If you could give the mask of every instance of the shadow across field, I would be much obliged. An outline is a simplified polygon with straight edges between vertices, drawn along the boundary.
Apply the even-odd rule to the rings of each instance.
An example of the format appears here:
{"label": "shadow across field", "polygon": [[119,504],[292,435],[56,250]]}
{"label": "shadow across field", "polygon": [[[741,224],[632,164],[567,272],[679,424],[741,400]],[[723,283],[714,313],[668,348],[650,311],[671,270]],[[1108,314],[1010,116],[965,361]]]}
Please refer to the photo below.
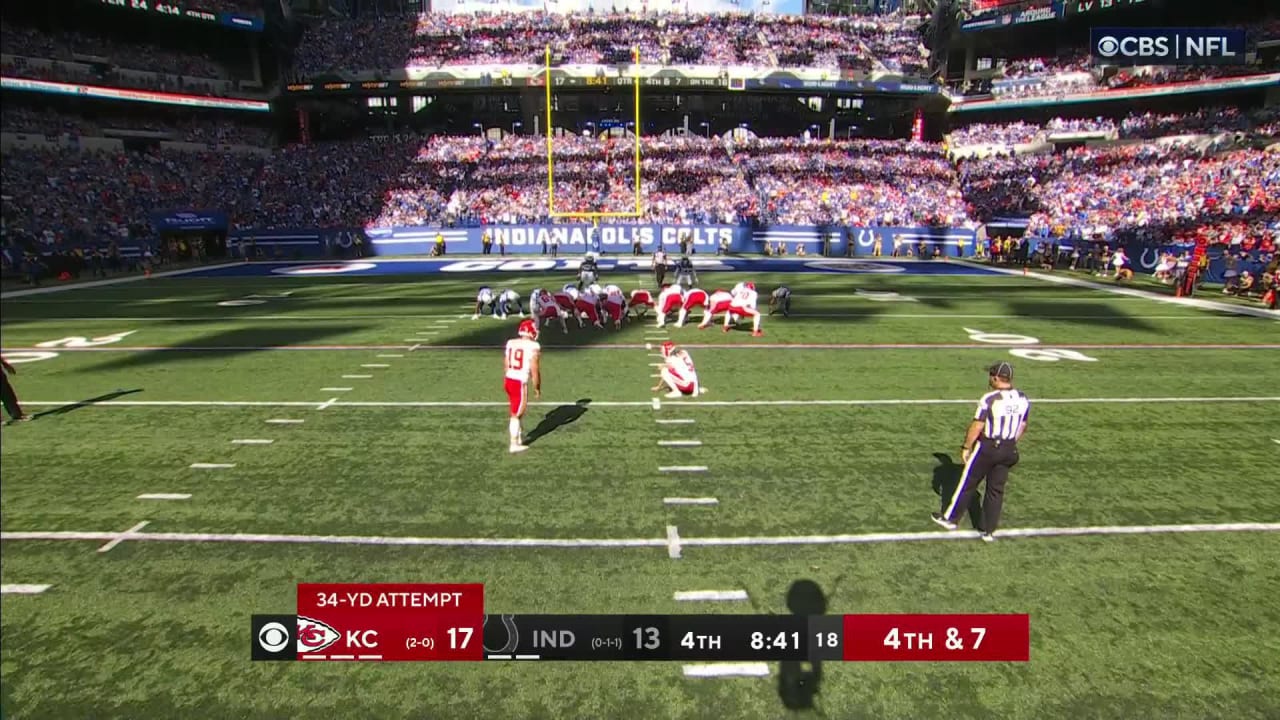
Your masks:
{"label": "shadow across field", "polygon": [[525,445],[532,445],[538,440],[560,428],[567,426],[575,422],[588,412],[588,407],[592,400],[587,398],[577,400],[574,404],[557,406],[547,413],[535,428],[525,436]]}
{"label": "shadow across field", "polygon": [[[964,464],[954,462],[948,454],[939,452],[932,455],[940,463],[933,469],[932,486],[933,491],[940,499],[951,498],[957,488],[964,470]],[[968,515],[974,530],[978,529],[978,522],[982,515],[981,493],[974,493],[968,509]]]}
{"label": "shadow across field", "polygon": [[244,327],[207,334],[184,344],[182,350],[165,349],[143,350],[122,355],[115,355],[92,367],[92,370],[115,370],[130,369],[214,358],[227,358],[293,346],[316,344],[326,338],[343,335],[363,329],[355,324],[318,325],[314,324],[289,326],[277,324],[272,326]]}
{"label": "shadow across field", "polygon": [[127,390],[120,389],[91,398],[66,405],[61,406],[37,413],[32,415],[33,419],[66,414],[82,408],[93,406],[98,403],[110,401],[121,397],[142,392],[141,388]]}

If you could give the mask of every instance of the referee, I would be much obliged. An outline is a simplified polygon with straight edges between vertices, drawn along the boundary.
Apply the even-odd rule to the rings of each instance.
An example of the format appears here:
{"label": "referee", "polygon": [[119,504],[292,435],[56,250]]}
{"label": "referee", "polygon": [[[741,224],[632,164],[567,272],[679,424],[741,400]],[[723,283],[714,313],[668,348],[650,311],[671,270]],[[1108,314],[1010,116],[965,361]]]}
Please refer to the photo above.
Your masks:
{"label": "referee", "polygon": [[942,512],[932,514],[932,521],[949,530],[955,530],[974,496],[980,483],[986,481],[979,532],[983,542],[993,542],[1001,514],[1005,489],[1010,469],[1019,462],[1017,443],[1027,428],[1030,406],[1029,398],[1012,386],[1013,367],[1007,361],[991,365],[988,372],[991,391],[981,397],[962,446],[963,471],[956,487],[950,497],[943,497]]}
{"label": "referee", "polygon": [[16,369],[0,356],[0,399],[5,410],[11,418],[10,422],[22,422],[32,420],[31,416],[24,413],[19,403],[16,393],[9,381],[8,376],[16,373]]}

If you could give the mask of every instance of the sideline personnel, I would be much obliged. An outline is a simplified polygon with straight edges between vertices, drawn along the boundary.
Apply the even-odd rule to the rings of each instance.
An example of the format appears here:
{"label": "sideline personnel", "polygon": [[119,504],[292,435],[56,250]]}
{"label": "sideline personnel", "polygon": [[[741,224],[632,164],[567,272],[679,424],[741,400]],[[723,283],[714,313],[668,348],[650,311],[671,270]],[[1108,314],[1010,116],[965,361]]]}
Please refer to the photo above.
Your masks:
{"label": "sideline personnel", "polygon": [[962,446],[963,472],[951,497],[943,497],[942,513],[932,513],[932,521],[949,530],[955,530],[973,498],[979,483],[986,481],[979,532],[983,541],[992,542],[1001,516],[1004,492],[1010,469],[1019,462],[1017,443],[1026,430],[1030,408],[1030,400],[1012,385],[1013,368],[1009,362],[999,362],[989,368],[989,386],[993,389],[981,397]]}
{"label": "sideline personnel", "polygon": [[11,418],[10,422],[20,422],[28,421],[33,418],[23,412],[15,392],[7,376],[11,374],[16,374],[16,370],[11,364],[0,357],[0,396],[4,408]]}

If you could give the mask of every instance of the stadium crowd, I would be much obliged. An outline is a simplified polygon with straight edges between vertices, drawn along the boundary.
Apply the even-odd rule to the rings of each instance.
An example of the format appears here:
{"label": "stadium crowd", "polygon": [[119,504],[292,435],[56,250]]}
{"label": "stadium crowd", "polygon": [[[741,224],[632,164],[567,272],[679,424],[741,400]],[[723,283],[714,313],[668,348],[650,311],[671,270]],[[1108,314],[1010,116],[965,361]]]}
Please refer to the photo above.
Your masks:
{"label": "stadium crowd", "polygon": [[429,13],[413,16],[362,17],[357,19],[325,19],[310,27],[294,58],[295,74],[304,78],[327,72],[471,64],[543,64],[545,47],[550,45],[560,62],[581,64],[630,62],[632,47],[639,47],[644,63],[700,65],[734,65],[871,69],[918,73],[926,63],[917,30],[919,17],[842,18],[818,16],[770,16],[746,14],[682,14],[658,16],[633,14],[573,15],[531,12],[527,13],[459,15]]}
{"label": "stadium crowd", "polygon": [[1185,113],[1131,113],[1118,122],[1106,117],[1084,118],[1055,118],[1042,125],[1020,121],[1005,123],[974,123],[953,130],[948,137],[950,145],[958,148],[976,145],[991,145],[1008,146],[1034,142],[1042,133],[1047,135],[1082,132],[1117,133],[1121,139],[1152,139],[1187,134],[1250,133],[1264,138],[1280,136],[1280,108],[1264,108],[1245,111],[1238,107],[1216,106]]}
{"label": "stadium crowd", "polygon": [[[30,58],[39,58],[71,62],[74,55],[105,58],[109,64],[118,68],[145,71],[157,71],[194,78],[222,78],[225,74],[214,58],[195,52],[176,52],[149,45],[128,42],[105,36],[66,31],[54,36],[29,27],[5,23],[0,28],[0,40],[6,54]],[[38,71],[31,64],[16,62],[4,69],[6,74]],[[71,72],[71,68],[63,65],[63,72]]]}

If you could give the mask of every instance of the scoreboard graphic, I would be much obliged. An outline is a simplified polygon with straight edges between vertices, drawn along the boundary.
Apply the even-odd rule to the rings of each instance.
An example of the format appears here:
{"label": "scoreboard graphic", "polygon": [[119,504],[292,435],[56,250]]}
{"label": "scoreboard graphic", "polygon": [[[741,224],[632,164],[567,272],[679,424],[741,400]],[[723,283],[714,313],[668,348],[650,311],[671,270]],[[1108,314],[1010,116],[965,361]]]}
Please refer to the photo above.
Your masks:
{"label": "scoreboard graphic", "polygon": [[295,615],[252,615],[251,658],[257,661],[831,661],[875,662],[904,661],[1026,662],[1030,661],[1030,620],[1026,614],[692,615],[554,615],[486,614],[481,584],[300,584]]}

